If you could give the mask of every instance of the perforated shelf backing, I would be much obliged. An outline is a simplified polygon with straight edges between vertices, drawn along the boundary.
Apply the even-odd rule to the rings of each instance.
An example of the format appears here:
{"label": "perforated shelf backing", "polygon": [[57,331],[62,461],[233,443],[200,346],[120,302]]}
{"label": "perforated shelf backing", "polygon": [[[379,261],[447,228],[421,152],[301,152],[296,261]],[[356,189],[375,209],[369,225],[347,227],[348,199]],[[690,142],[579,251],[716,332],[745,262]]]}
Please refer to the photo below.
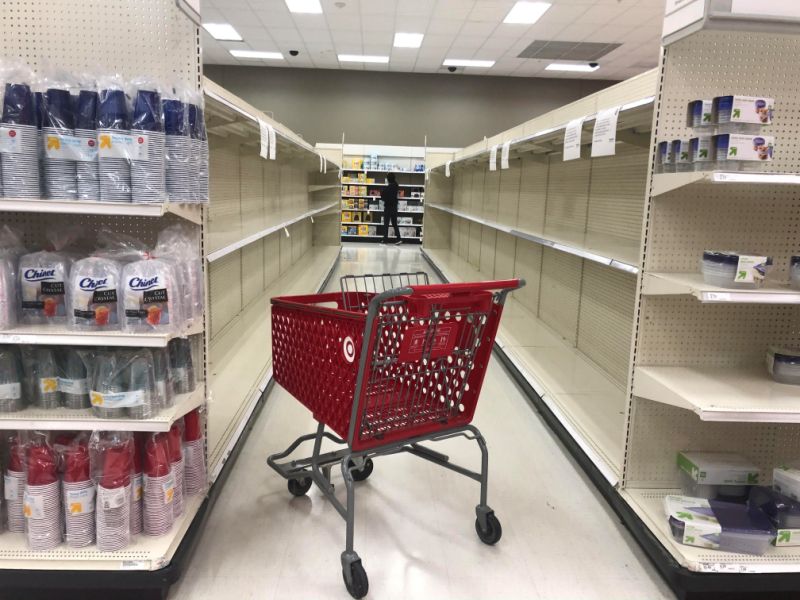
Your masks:
{"label": "perforated shelf backing", "polygon": [[767,474],[767,482],[775,465],[786,464],[800,456],[800,426],[788,424],[705,422],[690,411],[645,399],[633,398],[632,413],[636,425],[632,430],[627,452],[626,487],[640,488],[671,488],[680,487],[676,462],[676,451],[683,449],[695,449],[712,452],[720,451],[741,453],[751,459]]}
{"label": "perforated shelf backing", "polygon": [[128,79],[143,75],[157,78],[161,81],[194,89],[198,88],[200,71],[197,27],[178,8],[175,2],[166,0],[139,2],[99,0],[3,0],[0,4],[0,56],[21,59],[35,69],[40,69],[47,63],[79,73],[118,73]]}

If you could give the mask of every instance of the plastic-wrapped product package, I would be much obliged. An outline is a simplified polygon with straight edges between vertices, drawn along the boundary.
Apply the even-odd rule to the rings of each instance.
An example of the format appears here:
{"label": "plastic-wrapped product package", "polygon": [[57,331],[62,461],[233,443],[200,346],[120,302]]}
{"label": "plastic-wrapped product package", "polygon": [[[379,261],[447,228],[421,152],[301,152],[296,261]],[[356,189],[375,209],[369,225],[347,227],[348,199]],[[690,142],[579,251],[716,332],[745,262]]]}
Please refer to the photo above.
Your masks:
{"label": "plastic-wrapped product package", "polygon": [[149,436],[145,443],[143,460],[144,476],[144,489],[143,493],[144,513],[144,519],[143,526],[145,534],[155,536],[167,534],[171,529],[174,521],[172,504],[174,500],[175,488],[175,481],[171,468],[168,435],[164,433],[154,433]]}
{"label": "plastic-wrapped product package", "polygon": [[63,504],[65,527],[65,540],[67,545],[74,548],[84,547],[94,543],[96,526],[95,502],[96,496],[96,485],[91,475],[91,465],[89,449],[89,434],[82,431],[60,450],[62,468]]}
{"label": "plastic-wrapped product package", "polygon": [[123,283],[124,322],[122,327],[125,331],[142,333],[157,332],[178,332],[182,326],[181,301],[175,270],[167,261],[156,259],[138,261],[124,265],[122,277]]}
{"label": "plastic-wrapped product package", "polygon": [[72,328],[87,330],[115,330],[120,328],[119,310],[118,305],[122,266],[116,261],[99,257],[88,257],[73,263],[70,273],[68,299],[67,322]]}
{"label": "plastic-wrapped product package", "polygon": [[15,346],[0,346],[0,413],[7,413],[22,410],[25,406],[22,381],[24,376],[21,359],[18,348]]}
{"label": "plastic-wrapped product package", "polygon": [[57,357],[60,364],[58,385],[63,405],[67,408],[78,410],[90,407],[89,384],[87,369],[79,351],[73,348],[62,348]]}
{"label": "plastic-wrapped product package", "polygon": [[183,456],[182,444],[183,432],[183,424],[180,419],[172,425],[168,434],[168,444],[169,448],[171,469],[174,479],[174,492],[172,505],[174,518],[176,519],[184,513],[184,470],[185,464]]}
{"label": "plastic-wrapped product package", "polygon": [[204,416],[204,409],[200,407],[184,415],[183,421],[184,425],[183,431],[184,489],[186,496],[192,496],[202,492],[206,489],[207,481],[205,454],[205,444],[204,433],[205,429]]}
{"label": "plastic-wrapped product package", "polygon": [[21,321],[27,324],[64,324],[66,320],[66,283],[70,267],[70,259],[66,254],[58,252],[41,251],[21,256],[19,263],[19,282],[21,294]]}
{"label": "plastic-wrapped product package", "polygon": [[61,490],[58,468],[58,459],[47,432],[33,432],[26,451],[27,465],[27,474],[24,495],[24,512],[26,519],[26,530],[29,549],[36,551],[52,550],[62,542],[62,523]]}
{"label": "plastic-wrapped product package", "polygon": [[191,200],[192,173],[190,168],[191,158],[191,141],[189,127],[188,104],[178,97],[181,94],[172,94],[162,100],[164,118],[166,159],[165,172],[166,187],[168,199],[173,202],[185,202]]}
{"label": "plastic-wrapped product package", "polygon": [[94,78],[84,75],[75,105],[75,137],[79,139],[85,152],[84,160],[77,161],[76,174],[78,199],[85,200],[100,200],[101,196],[97,150],[97,113],[99,101],[97,87]]}
{"label": "plastic-wrapped product package", "polygon": [[96,509],[96,532],[97,550],[106,552],[122,550],[130,544],[131,535],[130,528],[130,501],[132,490],[131,474],[133,469],[134,445],[133,434],[129,432],[93,432],[89,443],[92,477],[97,486]]}
{"label": "plastic-wrapped product package", "polygon": [[0,120],[0,171],[2,171],[3,193],[6,197],[33,199],[38,199],[41,195],[39,169],[39,135],[33,89],[37,82],[33,72],[25,65],[12,65],[6,73],[6,82],[4,88],[2,116]]}
{"label": "plastic-wrapped product package", "polygon": [[20,256],[28,253],[22,242],[22,235],[7,225],[0,225],[0,331],[16,326],[20,302],[18,286],[18,276],[17,271]]}
{"label": "plastic-wrapped product package", "polygon": [[118,359],[118,352],[103,350],[79,351],[86,366],[90,392],[90,401],[93,413],[100,418],[110,418],[117,419],[126,417],[126,403],[128,383],[125,370]]}
{"label": "plastic-wrapped product package", "polygon": [[153,356],[147,348],[125,352],[127,360],[126,368],[129,374],[128,395],[134,401],[127,409],[127,413],[130,418],[137,419],[147,419],[155,415],[159,410],[158,394],[156,388]]}
{"label": "plastic-wrapped product package", "polygon": [[109,202],[131,202],[131,159],[134,139],[130,133],[131,122],[128,96],[119,76],[98,78],[97,132],[98,146],[98,163],[100,199]]}
{"label": "plastic-wrapped product package", "polygon": [[179,272],[182,285],[183,308],[182,312],[187,325],[191,326],[195,321],[201,321],[203,316],[204,304],[203,262],[200,254],[199,228],[184,224],[176,224],[166,228],[159,233],[157,244],[153,253],[160,258],[170,260]]}
{"label": "plastic-wrapped product package", "polygon": [[153,348],[151,351],[153,359],[157,404],[159,408],[167,408],[173,406],[173,385],[171,376],[169,356],[167,348]]}
{"label": "plastic-wrapped product package", "polygon": [[191,341],[187,338],[174,338],[168,344],[168,348],[170,360],[170,373],[173,385],[174,394],[185,394],[194,391],[196,385],[193,366],[191,347]]}
{"label": "plastic-wrapped product package", "polygon": [[134,80],[133,85],[136,89],[133,104],[131,133],[134,137],[138,152],[131,162],[132,198],[134,202],[166,202],[165,155],[165,135],[160,86],[155,82],[145,79]]}
{"label": "plastic-wrapped product package", "polygon": [[186,95],[189,102],[188,111],[190,142],[191,151],[190,156],[190,171],[191,175],[190,200],[194,202],[208,202],[208,143],[204,117],[204,101],[202,93],[198,91],[192,91]]}
{"label": "plastic-wrapped product package", "polygon": [[42,158],[42,174],[45,185],[45,196],[51,199],[64,200],[72,200],[78,198],[76,164],[76,156],[82,149],[81,142],[75,135],[76,122],[74,105],[71,90],[77,89],[77,81],[63,70],[51,68],[43,83],[43,119],[42,134],[44,142],[44,154]]}
{"label": "plastic-wrapped product package", "polygon": [[143,529],[143,459],[144,447],[148,434],[143,432],[136,432],[134,435],[134,448],[130,518],[130,527],[132,535],[138,535],[142,533]]}
{"label": "plastic-wrapped product package", "polygon": [[24,494],[27,476],[27,468],[26,449],[28,438],[28,431],[6,432],[5,443],[6,456],[4,474],[4,498],[6,502],[7,526],[9,531],[15,533],[21,533],[25,532]]}
{"label": "plastic-wrapped product package", "polygon": [[60,369],[56,354],[56,349],[42,346],[34,346],[30,347],[24,347],[23,352],[30,352],[33,356],[33,370],[34,380],[33,385],[34,389],[33,404],[39,408],[48,409],[54,409],[62,406],[62,398],[59,386]]}

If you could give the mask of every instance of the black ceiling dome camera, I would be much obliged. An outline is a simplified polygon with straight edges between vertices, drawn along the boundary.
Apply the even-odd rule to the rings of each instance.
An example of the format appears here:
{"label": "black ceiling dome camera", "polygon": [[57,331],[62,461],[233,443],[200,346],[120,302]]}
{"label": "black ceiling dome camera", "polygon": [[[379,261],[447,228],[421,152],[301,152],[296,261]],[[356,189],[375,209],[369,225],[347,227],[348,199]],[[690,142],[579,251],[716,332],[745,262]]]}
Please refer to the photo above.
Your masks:
{"label": "black ceiling dome camera", "polygon": [[449,66],[448,69],[448,71],[452,73],[456,71],[457,70],[455,66]]}
{"label": "black ceiling dome camera", "polygon": [[289,53],[292,56],[297,56],[299,55],[299,51],[297,50],[290,50]]}

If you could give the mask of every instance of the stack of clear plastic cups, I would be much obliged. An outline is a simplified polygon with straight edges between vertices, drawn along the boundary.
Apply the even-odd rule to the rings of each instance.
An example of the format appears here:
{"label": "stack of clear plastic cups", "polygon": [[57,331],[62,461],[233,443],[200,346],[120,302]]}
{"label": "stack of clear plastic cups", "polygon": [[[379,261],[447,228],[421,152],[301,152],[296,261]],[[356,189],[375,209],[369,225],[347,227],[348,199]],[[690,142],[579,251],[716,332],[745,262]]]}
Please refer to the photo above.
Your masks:
{"label": "stack of clear plastic cups", "polygon": [[121,266],[118,262],[105,258],[92,256],[76,261],[73,265],[69,275],[67,322],[71,328],[85,330],[115,330],[120,328],[119,314],[119,290],[121,286]]}
{"label": "stack of clear plastic cups", "polygon": [[134,447],[132,435],[128,432],[93,432],[90,442],[90,451],[92,474],[97,486],[96,515],[96,532],[97,550],[105,552],[118,551],[128,546],[130,542],[130,502]]}
{"label": "stack of clear plastic cups", "polygon": [[192,411],[184,416],[183,447],[184,471],[183,481],[185,494],[191,496],[201,493],[207,485],[207,480],[202,413],[199,408]]}
{"label": "stack of clear plastic cups", "polygon": [[170,377],[169,360],[168,352],[166,348],[154,348],[152,351],[154,371],[156,396],[158,407],[163,409],[173,406],[173,389]]}
{"label": "stack of clear plastic cups", "polygon": [[[90,148],[96,149],[97,143],[97,116],[98,94],[95,90],[81,90],[78,96],[76,108],[75,136],[79,138]],[[99,177],[99,164],[96,154],[93,161],[78,161],[76,168],[78,198],[82,200],[100,200],[101,196]]]}
{"label": "stack of clear plastic cups", "polygon": [[17,308],[18,300],[15,279],[16,279],[14,265],[11,259],[0,256],[0,330],[8,329],[15,326],[17,322]]}
{"label": "stack of clear plastic cups", "polygon": [[790,284],[793,289],[800,290],[800,256],[795,255],[791,257],[790,262]]}
{"label": "stack of clear plastic cups", "polygon": [[101,201],[114,202],[131,202],[131,163],[130,156],[125,154],[128,150],[125,146],[109,157],[106,150],[113,147],[112,141],[115,135],[130,135],[130,122],[125,94],[122,89],[104,89],[99,92],[97,115],[97,133],[99,150],[98,164],[100,195]]}
{"label": "stack of clear plastic cups", "polygon": [[59,380],[59,386],[63,403],[66,408],[77,410],[91,407],[89,391],[89,384],[86,366],[79,352],[72,348],[65,348],[61,354],[61,374]]}
{"label": "stack of clear plastic cups", "polygon": [[175,271],[168,261],[157,259],[146,259],[129,263],[124,266],[122,274],[123,287],[122,291],[124,311],[123,330],[130,332],[176,332],[182,324],[181,305],[182,301]]}
{"label": "stack of clear plastic cups", "polygon": [[0,413],[16,412],[24,408],[22,389],[22,380],[23,376],[21,364],[18,353],[15,347],[11,346],[0,346]]}
{"label": "stack of clear plastic cups", "polygon": [[130,501],[130,527],[131,535],[138,535],[142,533],[143,529],[143,453],[146,433],[134,433],[134,445],[133,466],[131,488],[132,488]]}
{"label": "stack of clear plastic cups", "polygon": [[131,356],[126,367],[129,374],[129,380],[128,391],[137,397],[136,404],[127,408],[127,415],[133,419],[149,419],[158,412],[158,398],[155,384],[153,360],[150,352],[146,349],[142,349]]}
{"label": "stack of clear plastic cups", "polygon": [[90,395],[93,413],[101,418],[119,419],[126,417],[126,411],[124,407],[112,405],[114,396],[127,392],[126,372],[119,363],[116,354],[111,352],[101,352],[93,357],[93,362],[90,371],[90,382],[91,388]]}
{"label": "stack of clear plastic cups", "polygon": [[137,145],[146,146],[146,156],[140,156],[131,161],[131,170],[132,196],[135,202],[166,202],[165,158],[166,144],[160,94],[156,91],[139,89],[137,93],[134,104],[132,128],[131,132],[135,139]]}
{"label": "stack of clear plastic cups", "polygon": [[95,506],[96,486],[91,477],[90,460],[88,444],[86,438],[78,438],[75,442],[66,447],[62,455],[63,467],[63,502],[65,525],[65,540],[67,545],[74,548],[85,547],[95,542]]}
{"label": "stack of clear plastic cups", "polygon": [[0,154],[0,170],[2,170],[3,192],[6,197],[37,199],[41,196],[39,165],[39,135],[37,124],[34,96],[29,86],[23,83],[6,83],[3,103],[2,124],[9,127],[0,129],[0,134],[7,138],[4,142],[10,146],[11,151]]}
{"label": "stack of clear plastic cups", "polygon": [[183,435],[181,423],[177,422],[172,425],[168,434],[168,443],[170,458],[171,469],[174,479],[174,492],[172,505],[174,518],[176,519],[184,513],[184,466],[185,466],[182,449],[182,439]]}
{"label": "stack of clear plastic cups", "polygon": [[42,251],[24,255],[19,258],[19,279],[21,302],[20,320],[28,324],[56,324],[63,325],[66,321],[66,285],[70,268],[70,258],[64,254],[57,252]]}
{"label": "stack of clear plastic cups", "polygon": [[36,551],[44,551],[53,549],[61,543],[62,529],[62,515],[60,481],[58,475],[58,461],[54,450],[45,439],[32,442],[27,451],[27,476],[24,497],[24,506],[28,544],[30,549]]}
{"label": "stack of clear plastic cups", "polygon": [[169,200],[173,202],[186,202],[191,200],[192,172],[190,168],[191,158],[191,141],[190,137],[187,106],[179,100],[169,99],[162,102],[164,116],[166,159],[166,188]]}
{"label": "stack of clear plastic cups", "polygon": [[37,347],[35,350],[35,399],[34,403],[37,407],[45,409],[55,409],[62,405],[61,393],[59,390],[59,366],[56,357],[56,353],[54,349],[49,347]]}
{"label": "stack of clear plastic cups", "polygon": [[173,384],[173,390],[176,395],[189,393],[195,390],[195,379],[192,359],[191,344],[189,338],[175,338],[169,342],[168,347],[170,359],[170,374]]}
{"label": "stack of clear plastic cups", "polygon": [[201,169],[203,140],[202,139],[202,111],[199,106],[189,103],[188,107],[190,142],[190,190],[189,199],[193,202],[199,202],[201,193],[201,185],[200,181],[202,168]]}
{"label": "stack of clear plastic cups", "polygon": [[61,142],[58,136],[74,136],[75,130],[75,117],[73,107],[72,98],[68,90],[49,88],[44,95],[44,122],[42,131],[44,139],[45,152],[43,158],[43,172],[46,195],[49,199],[62,200],[70,200],[77,199],[76,161],[72,158],[59,155],[61,148]]}
{"label": "stack of clear plastic cups", "polygon": [[167,433],[155,433],[147,439],[143,458],[145,475],[144,484],[144,531],[146,535],[157,536],[166,534],[171,530],[174,520],[172,504],[174,500],[175,483],[171,468]]}
{"label": "stack of clear plastic cups", "polygon": [[25,446],[19,435],[15,434],[9,438],[8,457],[8,463],[4,473],[4,494],[6,502],[8,531],[14,533],[24,533],[26,529],[24,506],[24,495],[26,483],[26,474],[25,469],[26,465]]}

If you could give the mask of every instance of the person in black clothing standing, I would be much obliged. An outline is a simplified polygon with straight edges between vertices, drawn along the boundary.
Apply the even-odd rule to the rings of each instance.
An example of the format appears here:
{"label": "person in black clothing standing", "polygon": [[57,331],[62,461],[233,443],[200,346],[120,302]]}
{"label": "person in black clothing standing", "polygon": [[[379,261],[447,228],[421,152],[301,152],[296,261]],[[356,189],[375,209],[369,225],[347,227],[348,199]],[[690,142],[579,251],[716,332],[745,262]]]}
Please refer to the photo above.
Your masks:
{"label": "person in black clothing standing", "polygon": [[381,196],[384,206],[384,233],[381,241],[382,245],[388,242],[389,226],[394,226],[396,238],[395,244],[402,244],[402,239],[398,225],[398,193],[399,187],[396,181],[396,176],[392,173],[388,173],[387,178],[387,184],[382,191]]}

